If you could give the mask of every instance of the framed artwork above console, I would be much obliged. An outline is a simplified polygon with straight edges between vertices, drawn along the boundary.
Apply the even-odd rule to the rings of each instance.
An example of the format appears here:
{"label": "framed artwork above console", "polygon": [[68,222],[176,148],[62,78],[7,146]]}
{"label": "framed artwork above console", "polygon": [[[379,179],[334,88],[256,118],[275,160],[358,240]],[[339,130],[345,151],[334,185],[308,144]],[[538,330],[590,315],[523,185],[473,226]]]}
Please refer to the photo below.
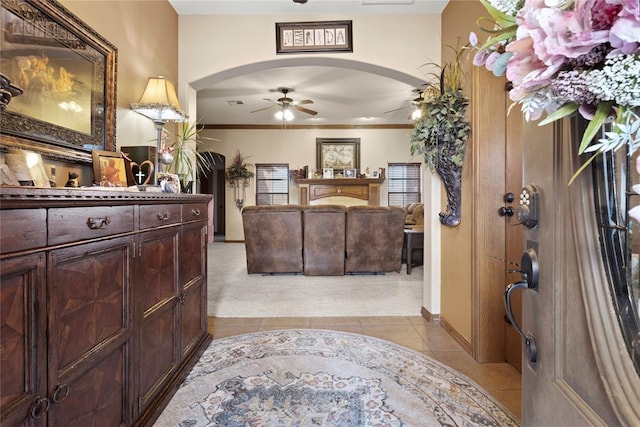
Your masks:
{"label": "framed artwork above console", "polygon": [[332,168],[335,174],[342,174],[345,169],[355,169],[357,174],[360,168],[360,138],[316,138],[316,170],[323,170],[326,168]]}
{"label": "framed artwork above console", "polygon": [[115,142],[116,80],[117,48],[55,0],[43,1],[3,0],[0,9],[0,48],[2,52],[2,76],[23,91],[21,95],[13,97],[0,117],[1,148],[22,148],[38,152],[48,157],[79,163],[92,163],[91,150],[114,151]]}

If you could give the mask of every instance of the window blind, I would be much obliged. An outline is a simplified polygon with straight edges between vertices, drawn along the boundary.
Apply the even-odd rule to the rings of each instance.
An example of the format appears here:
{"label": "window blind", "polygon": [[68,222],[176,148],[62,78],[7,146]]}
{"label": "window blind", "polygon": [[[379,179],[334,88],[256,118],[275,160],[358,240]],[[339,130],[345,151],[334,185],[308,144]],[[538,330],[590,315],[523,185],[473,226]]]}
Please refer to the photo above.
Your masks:
{"label": "window blind", "polygon": [[289,204],[289,164],[256,164],[256,205],[264,205]]}
{"label": "window blind", "polygon": [[387,169],[388,197],[388,206],[398,206],[402,207],[412,203],[417,203],[421,201],[421,163],[389,163]]}

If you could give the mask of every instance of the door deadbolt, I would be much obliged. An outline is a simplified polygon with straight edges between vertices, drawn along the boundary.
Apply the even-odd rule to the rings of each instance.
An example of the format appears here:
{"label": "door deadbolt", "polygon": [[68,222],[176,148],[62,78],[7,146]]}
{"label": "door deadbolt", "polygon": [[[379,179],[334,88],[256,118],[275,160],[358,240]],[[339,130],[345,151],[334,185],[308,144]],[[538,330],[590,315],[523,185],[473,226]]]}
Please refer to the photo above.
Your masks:
{"label": "door deadbolt", "polygon": [[527,185],[522,190],[519,197],[519,204],[516,210],[516,215],[518,222],[528,228],[534,228],[538,225],[540,213],[539,214],[540,206],[540,194],[537,188],[533,185]]}

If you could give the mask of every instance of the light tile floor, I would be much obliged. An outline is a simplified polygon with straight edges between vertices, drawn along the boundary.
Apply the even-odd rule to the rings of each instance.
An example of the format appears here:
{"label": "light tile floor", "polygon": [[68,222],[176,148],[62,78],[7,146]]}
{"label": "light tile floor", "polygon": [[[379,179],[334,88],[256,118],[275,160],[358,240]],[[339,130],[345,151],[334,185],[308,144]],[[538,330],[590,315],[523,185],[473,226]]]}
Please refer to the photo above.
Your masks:
{"label": "light tile floor", "polygon": [[208,330],[215,339],[252,332],[293,328],[300,329],[305,328],[324,329],[356,333],[384,339],[420,352],[449,366],[469,377],[489,392],[516,416],[521,417],[521,374],[508,363],[493,363],[481,364],[475,361],[438,323],[431,323],[420,317],[340,317],[316,318],[209,318]]}

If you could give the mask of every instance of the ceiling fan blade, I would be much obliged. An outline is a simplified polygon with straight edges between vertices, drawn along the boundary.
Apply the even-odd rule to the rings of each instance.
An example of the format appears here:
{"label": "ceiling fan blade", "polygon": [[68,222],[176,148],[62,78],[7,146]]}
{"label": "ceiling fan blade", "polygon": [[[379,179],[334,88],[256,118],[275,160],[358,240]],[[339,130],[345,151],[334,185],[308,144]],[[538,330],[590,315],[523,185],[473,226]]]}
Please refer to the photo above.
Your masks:
{"label": "ceiling fan blade", "polygon": [[314,103],[314,101],[310,99],[306,99],[299,101],[295,101],[294,104],[299,105],[306,104],[310,104]]}
{"label": "ceiling fan blade", "polygon": [[309,114],[314,116],[318,114],[318,112],[303,107],[295,106],[294,107],[295,109],[302,112]]}
{"label": "ceiling fan blade", "polygon": [[383,112],[385,113],[383,114],[386,114],[402,110],[409,108],[411,106],[404,106],[406,107],[402,107],[395,109]]}
{"label": "ceiling fan blade", "polygon": [[266,110],[271,109],[276,107],[276,105],[272,105],[272,106],[267,107],[251,111],[250,112],[250,113],[254,113]]}

